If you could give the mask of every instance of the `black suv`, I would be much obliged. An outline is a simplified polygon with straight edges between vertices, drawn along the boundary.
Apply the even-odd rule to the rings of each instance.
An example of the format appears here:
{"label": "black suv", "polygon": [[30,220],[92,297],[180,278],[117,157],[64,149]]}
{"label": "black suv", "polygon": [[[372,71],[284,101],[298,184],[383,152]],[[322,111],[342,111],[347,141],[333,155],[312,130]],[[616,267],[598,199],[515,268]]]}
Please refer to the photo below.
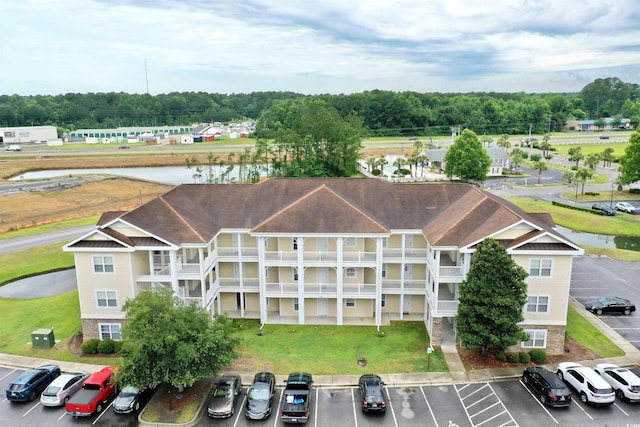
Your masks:
{"label": "black suv", "polygon": [[361,398],[362,412],[376,412],[385,413],[386,409],[387,401],[383,387],[384,383],[378,375],[370,374],[366,375],[362,375],[359,380],[359,387]]}
{"label": "black suv", "polygon": [[592,205],[592,209],[597,210],[604,212],[604,215],[611,216],[615,216],[616,214],[614,209],[608,205],[601,203],[596,203]]}
{"label": "black suv", "polygon": [[565,407],[571,405],[571,394],[567,386],[558,375],[541,367],[527,367],[523,373],[523,381],[542,403],[552,407]]}

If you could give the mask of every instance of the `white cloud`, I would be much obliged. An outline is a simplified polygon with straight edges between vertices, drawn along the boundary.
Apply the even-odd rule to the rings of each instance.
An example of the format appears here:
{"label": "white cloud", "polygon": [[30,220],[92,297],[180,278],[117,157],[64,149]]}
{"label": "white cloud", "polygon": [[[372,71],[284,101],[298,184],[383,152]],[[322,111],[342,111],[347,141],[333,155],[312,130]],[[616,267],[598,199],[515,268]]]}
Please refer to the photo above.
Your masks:
{"label": "white cloud", "polygon": [[203,0],[62,0],[51,2],[42,0],[0,1],[0,13],[3,17],[3,41],[0,46],[4,67],[0,77],[0,94],[53,94],[71,92],[142,92],[146,91],[145,60],[151,93],[179,91],[246,92],[261,90],[290,90],[305,93],[346,93],[377,89],[453,92],[476,91],[575,92],[597,77],[618,77],[627,82],[638,82],[640,57],[640,10],[632,0],[618,0],[612,4],[604,0],[588,0],[578,3],[549,0],[440,0],[427,2],[416,0],[329,0],[285,1],[246,0],[240,3]]}

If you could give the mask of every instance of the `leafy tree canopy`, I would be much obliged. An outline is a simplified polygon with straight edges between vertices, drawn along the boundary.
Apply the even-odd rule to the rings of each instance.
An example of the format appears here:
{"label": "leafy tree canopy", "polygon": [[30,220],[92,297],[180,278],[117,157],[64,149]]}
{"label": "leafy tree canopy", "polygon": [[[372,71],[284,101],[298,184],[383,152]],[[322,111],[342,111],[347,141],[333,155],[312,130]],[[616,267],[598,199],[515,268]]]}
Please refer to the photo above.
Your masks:
{"label": "leafy tree canopy", "polygon": [[146,290],[126,302],[123,309],[126,314],[127,322],[122,331],[123,345],[122,352],[122,365],[117,377],[119,383],[140,387],[155,386],[161,383],[168,383],[175,387],[190,386],[198,379],[216,375],[220,368],[229,364],[238,356],[233,349],[240,342],[232,333],[230,320],[225,316],[219,316],[212,320],[206,310],[194,304],[186,306],[168,287],[161,290]]}
{"label": "leafy tree canopy", "polygon": [[490,156],[488,155],[476,133],[469,129],[465,129],[460,136],[457,137],[455,141],[448,150],[444,158],[445,166],[445,173],[450,179],[455,176],[466,182],[474,181],[479,182],[485,181],[491,162]]}
{"label": "leafy tree canopy", "polygon": [[629,140],[629,144],[625,149],[625,153],[620,160],[620,172],[621,172],[619,180],[621,184],[627,185],[636,182],[640,180],[640,133],[636,131],[631,133]]}
{"label": "leafy tree canopy", "polygon": [[466,348],[481,348],[483,356],[489,351],[499,352],[528,338],[518,325],[524,318],[522,312],[527,299],[527,286],[524,281],[529,274],[512,260],[503,246],[493,239],[486,239],[478,245],[473,257],[467,278],[461,283],[457,318],[457,334]]}

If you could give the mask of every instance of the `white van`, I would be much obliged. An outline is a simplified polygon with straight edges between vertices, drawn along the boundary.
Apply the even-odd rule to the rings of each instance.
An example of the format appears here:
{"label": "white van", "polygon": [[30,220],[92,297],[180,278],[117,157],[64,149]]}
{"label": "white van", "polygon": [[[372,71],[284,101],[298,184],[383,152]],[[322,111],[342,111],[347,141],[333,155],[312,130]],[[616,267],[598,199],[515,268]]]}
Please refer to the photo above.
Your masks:
{"label": "white van", "polygon": [[5,150],[8,151],[21,151],[21,145],[19,144],[11,144],[7,146],[6,146]]}

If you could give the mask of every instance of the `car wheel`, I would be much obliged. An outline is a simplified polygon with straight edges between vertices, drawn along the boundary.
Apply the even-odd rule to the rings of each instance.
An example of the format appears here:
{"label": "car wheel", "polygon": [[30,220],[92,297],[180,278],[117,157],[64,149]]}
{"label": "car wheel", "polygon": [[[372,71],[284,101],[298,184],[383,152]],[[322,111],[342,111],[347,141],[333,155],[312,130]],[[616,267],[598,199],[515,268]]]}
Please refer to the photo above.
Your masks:
{"label": "car wheel", "polygon": [[563,374],[562,371],[559,370],[558,369],[557,374],[561,380],[565,379],[563,378]]}
{"label": "car wheel", "polygon": [[33,401],[34,400],[36,396],[35,392],[31,392],[28,399],[29,401]]}
{"label": "car wheel", "polygon": [[64,402],[63,405],[66,405],[69,400],[69,396],[67,396],[64,398]]}
{"label": "car wheel", "polygon": [[616,389],[616,397],[621,400],[623,400],[625,397],[624,392],[622,390],[618,389],[617,391]]}
{"label": "car wheel", "polygon": [[588,399],[586,394],[583,392],[580,393],[580,398],[583,404],[584,403],[588,403]]}
{"label": "car wheel", "polygon": [[540,397],[540,401],[542,404],[546,404],[547,402],[546,403],[546,399],[545,395],[541,395]]}
{"label": "car wheel", "polygon": [[526,385],[527,384],[529,380],[528,381],[528,377],[524,376],[526,377],[523,377],[523,381]]}
{"label": "car wheel", "polygon": [[629,315],[631,312],[630,308],[625,308],[624,313],[625,315]]}
{"label": "car wheel", "polygon": [[96,407],[96,413],[101,413],[103,408],[102,409],[102,405],[100,402]]}
{"label": "car wheel", "polygon": [[140,403],[138,402],[136,402],[134,406],[134,411],[137,411],[135,412],[139,411],[140,407]]}
{"label": "car wheel", "polygon": [[603,311],[602,309],[597,309],[596,312],[597,315],[602,315]]}

